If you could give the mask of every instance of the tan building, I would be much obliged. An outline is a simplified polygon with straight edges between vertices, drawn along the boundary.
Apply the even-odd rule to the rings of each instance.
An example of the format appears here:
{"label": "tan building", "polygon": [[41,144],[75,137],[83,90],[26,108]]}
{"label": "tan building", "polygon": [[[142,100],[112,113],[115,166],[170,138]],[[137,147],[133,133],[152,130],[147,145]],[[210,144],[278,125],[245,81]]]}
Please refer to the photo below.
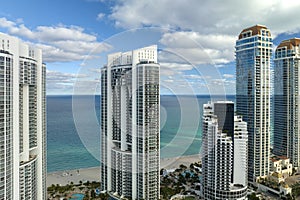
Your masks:
{"label": "tan building", "polygon": [[275,156],[271,158],[271,166],[270,171],[275,172],[282,175],[285,179],[288,176],[292,175],[293,170],[292,164],[290,164],[290,159],[286,157],[282,156]]}

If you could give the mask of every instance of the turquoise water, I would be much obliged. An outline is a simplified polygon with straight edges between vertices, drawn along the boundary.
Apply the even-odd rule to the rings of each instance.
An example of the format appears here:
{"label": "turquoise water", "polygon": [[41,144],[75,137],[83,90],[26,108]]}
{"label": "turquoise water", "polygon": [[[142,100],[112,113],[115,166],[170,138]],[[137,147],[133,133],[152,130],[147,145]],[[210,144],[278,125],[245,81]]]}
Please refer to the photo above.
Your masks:
{"label": "turquoise water", "polygon": [[48,172],[71,169],[80,168],[91,167],[99,165],[99,161],[92,156],[84,147],[80,140],[76,130],[73,118],[72,111],[72,96],[48,96],[47,99],[47,168]]}
{"label": "turquoise water", "polygon": [[[100,104],[100,96],[95,96],[95,113],[91,113],[91,117],[96,114],[98,122],[95,132],[88,124],[84,133],[87,139],[89,135],[97,135],[88,139],[93,145],[88,151],[81,141],[76,129],[74,122],[72,110],[72,96],[47,96],[47,166],[48,172],[66,170],[99,166],[100,148],[100,128],[99,124]],[[161,156],[162,158],[196,154],[199,153],[201,145],[201,127],[202,105],[211,100],[210,96],[196,96],[198,97],[182,96],[178,97],[174,96],[161,96]],[[227,96],[227,100],[235,101],[235,96]]]}
{"label": "turquoise water", "polygon": [[69,199],[72,200],[83,200],[83,199],[85,195],[83,194],[78,194],[80,193],[76,194],[73,194],[71,198]]}

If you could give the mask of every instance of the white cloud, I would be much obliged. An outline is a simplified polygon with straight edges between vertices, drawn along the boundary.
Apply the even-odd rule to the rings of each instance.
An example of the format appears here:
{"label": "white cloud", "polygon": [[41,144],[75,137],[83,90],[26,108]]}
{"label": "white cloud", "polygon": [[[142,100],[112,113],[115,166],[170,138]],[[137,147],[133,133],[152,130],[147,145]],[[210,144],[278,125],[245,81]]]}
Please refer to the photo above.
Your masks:
{"label": "white cloud", "polygon": [[228,35],[221,35],[213,34],[207,35],[192,31],[178,31],[180,32],[164,33],[159,42],[165,46],[167,51],[175,53],[172,55],[170,54],[164,59],[169,60],[179,60],[174,58],[174,54],[176,54],[176,57],[180,57],[184,58],[188,62],[195,64],[199,64],[210,63],[212,64],[227,63],[234,60],[234,49],[236,37]]}
{"label": "white cloud", "polygon": [[1,21],[0,27],[7,28],[10,33],[18,36],[25,37],[29,39],[34,39],[41,42],[50,41],[72,40],[75,41],[79,40],[80,41],[91,42],[96,41],[96,36],[84,33],[84,29],[80,27],[76,26],[70,26],[68,27],[61,24],[57,26],[49,27],[51,26],[38,26],[35,30],[31,30],[26,27],[23,23],[16,23],[12,21],[10,21],[5,18],[0,18],[0,23]]}
{"label": "white cloud", "polygon": [[89,68],[88,70],[93,73],[100,74],[101,72],[101,68]]}
{"label": "white cloud", "polygon": [[57,82],[61,83],[62,82],[68,83],[72,83],[78,78],[85,78],[88,76],[85,74],[81,74],[65,73],[57,71],[47,70],[46,72],[47,82]]}
{"label": "white cloud", "polygon": [[[62,48],[58,48],[54,46],[41,44],[35,44],[31,43],[31,45],[35,45],[38,49],[39,48],[43,50],[43,61],[46,62],[66,62],[79,60],[83,60],[87,58],[87,56],[88,55],[84,54],[89,52],[76,53],[71,51],[68,51],[68,49]],[[96,55],[89,55],[89,58],[96,58]]]}
{"label": "white cloud", "polygon": [[160,65],[160,74],[164,76],[171,76],[175,74],[181,74],[183,70],[184,71],[192,70],[194,67],[192,65],[188,64],[174,63],[176,62],[171,63],[167,62],[161,62]]}
{"label": "white cloud", "polygon": [[[283,33],[295,33],[300,31],[300,25],[298,22],[298,12],[300,8],[300,3],[295,0],[268,0],[262,1],[258,0],[248,1],[238,1],[232,0],[224,1],[220,0],[210,1],[206,1],[190,0],[190,2],[166,0],[162,1],[158,0],[149,1],[127,0],[118,0],[113,8],[109,18],[114,21],[116,26],[126,28],[135,28],[152,26],[156,26],[167,29],[161,32],[165,32],[159,42],[165,46],[165,50],[174,53],[172,54],[161,53],[160,57],[163,62],[170,62],[170,60],[178,63],[207,64],[214,64],[220,67],[234,60],[234,50],[235,42],[242,29],[257,24],[264,24],[269,27],[273,36]],[[180,31],[167,31],[168,29],[178,30]]]}
{"label": "white cloud", "polygon": [[185,78],[192,79],[203,79],[204,77],[200,75],[194,74],[190,74],[188,75],[184,75]]}
{"label": "white cloud", "polygon": [[171,63],[164,62],[160,64],[161,69],[162,68],[165,68],[170,70],[179,71],[184,70],[184,71],[193,69],[193,66],[189,64],[185,64]]}
{"label": "white cloud", "polygon": [[25,40],[29,40],[32,45],[35,45],[43,50],[43,62],[66,62],[71,61],[82,60],[88,58],[94,58],[101,52],[110,50],[112,48],[109,44],[103,43],[98,42],[96,36],[91,34],[85,33],[83,28],[76,26],[66,26],[61,24],[56,26],[39,26],[31,30],[24,25],[22,21],[18,20],[16,22],[10,21],[5,18],[0,18],[0,27],[6,28],[9,34],[21,37]]}
{"label": "white cloud", "polygon": [[17,20],[16,18],[16,23],[20,24],[23,23],[24,23],[24,22],[23,18],[18,18]]}
{"label": "white cloud", "polygon": [[83,28],[76,26],[71,26],[67,27],[63,25],[58,26],[51,27],[47,26],[38,26],[35,31],[32,32],[35,34],[36,39],[40,41],[53,41],[70,40],[77,41],[92,42],[96,41],[96,36],[82,32],[85,30]]}
{"label": "white cloud", "polygon": [[231,74],[223,74],[223,77],[226,78],[231,78],[231,79],[235,77],[235,75]]}
{"label": "white cloud", "polygon": [[105,17],[105,13],[99,13],[97,16],[97,20],[99,21],[103,19]]}
{"label": "white cloud", "polygon": [[0,18],[0,27],[7,28],[11,28],[15,26],[17,24],[11,21],[9,21],[5,18]]}
{"label": "white cloud", "polygon": [[94,79],[85,80],[87,79],[82,80],[79,80],[75,82],[74,87],[73,94],[98,94],[100,90],[100,80],[96,78]]}
{"label": "white cloud", "polygon": [[178,31],[180,32],[166,33],[164,34],[160,40],[160,43],[167,46],[171,48],[204,48],[213,49],[217,47],[222,50],[224,49],[228,49],[228,46],[234,46],[235,40],[236,42],[236,37],[228,35],[224,35],[218,34],[216,33],[207,35],[192,31]]}
{"label": "white cloud", "polygon": [[86,52],[93,51],[93,53],[100,53],[104,51],[107,51],[111,49],[111,46],[105,43],[92,42],[76,41],[69,40],[66,40],[62,41],[58,41],[51,43],[55,46],[61,49],[67,49],[71,52],[85,55]]}
{"label": "white cloud", "polygon": [[190,0],[189,2],[184,1],[160,0],[145,1],[133,0],[119,0],[112,10],[110,18],[115,21],[115,25],[125,28],[129,28],[153,25],[155,26],[171,28],[179,28],[185,30],[191,30],[200,32],[204,34],[216,34],[216,33],[236,36],[241,30],[241,28],[250,26],[257,23],[267,25],[274,34],[285,32],[296,32],[300,30],[300,25],[298,22],[298,14],[300,7],[299,1],[293,0],[267,0],[263,1],[259,0],[243,1],[230,0],[226,1],[221,0],[207,1]]}
{"label": "white cloud", "polygon": [[65,73],[57,71],[48,70],[46,71],[47,75],[47,91],[50,91],[46,94],[55,94],[66,93],[70,94],[74,92],[78,94],[91,94],[95,93],[95,88],[99,87],[100,80],[90,75],[86,74]]}

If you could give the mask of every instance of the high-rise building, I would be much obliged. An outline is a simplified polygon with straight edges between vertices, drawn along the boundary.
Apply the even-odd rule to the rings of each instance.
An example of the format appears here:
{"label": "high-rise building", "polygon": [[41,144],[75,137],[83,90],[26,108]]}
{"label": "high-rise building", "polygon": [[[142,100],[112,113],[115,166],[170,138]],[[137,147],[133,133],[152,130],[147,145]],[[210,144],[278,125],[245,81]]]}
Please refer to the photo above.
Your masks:
{"label": "high-rise building", "polygon": [[160,181],[159,176],[160,158],[160,108],[159,75],[160,67],[157,61],[157,46],[150,46],[139,49],[123,53],[116,53],[108,55],[108,64],[102,69],[101,84],[101,178],[102,190],[106,191],[110,194],[119,197],[126,197],[130,199],[145,199],[150,200],[159,199]]}
{"label": "high-rise building", "polygon": [[46,127],[45,89],[45,75],[46,71],[45,66],[42,62],[42,54],[41,50],[30,47],[16,38],[0,33],[0,130],[0,199],[4,199],[8,200],[15,199],[41,200],[46,199]]}
{"label": "high-rise building", "polygon": [[204,104],[203,108],[202,155],[201,154],[202,162],[202,194],[204,199],[209,200],[237,199],[239,200],[246,199],[247,193],[247,187],[248,183],[247,178],[247,150],[248,140],[247,123],[243,121],[241,117],[234,115],[234,103],[229,101],[221,101],[219,102]]}
{"label": "high-rise building", "polygon": [[272,40],[270,31],[267,27],[260,25],[255,25],[255,26],[245,29],[240,33],[239,38],[236,42],[236,107],[237,113],[243,117],[247,124],[249,136],[248,151],[248,172],[249,176],[248,179],[249,183],[255,183],[258,177],[265,177],[269,174],[270,158],[270,90],[270,62],[272,51]]}
{"label": "high-rise building", "polygon": [[299,109],[300,101],[299,94],[300,82],[300,39],[293,39],[282,41],[276,50],[274,64],[274,150],[274,154],[281,156],[285,156],[289,158],[294,167],[300,167],[300,129],[299,131],[300,115]]}

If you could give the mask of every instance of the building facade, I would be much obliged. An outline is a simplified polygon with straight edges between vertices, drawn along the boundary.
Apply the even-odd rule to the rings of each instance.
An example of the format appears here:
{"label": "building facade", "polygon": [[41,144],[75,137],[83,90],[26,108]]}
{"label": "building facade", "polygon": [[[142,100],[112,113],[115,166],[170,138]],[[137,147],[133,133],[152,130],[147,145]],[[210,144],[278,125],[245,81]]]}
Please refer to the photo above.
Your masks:
{"label": "building facade", "polygon": [[295,38],[283,41],[282,41],[275,51],[274,70],[274,154],[288,157],[294,167],[300,167],[300,132],[299,128],[300,118],[299,108],[300,102],[299,96],[300,76],[300,39]]}
{"label": "building facade", "polygon": [[247,187],[248,183],[247,178],[247,148],[248,140],[247,123],[243,121],[241,117],[234,115],[234,103],[226,101],[204,104],[203,108],[202,153],[201,157],[202,161],[202,190],[201,192],[204,199],[209,200],[237,199],[239,200],[246,199],[247,193]]}
{"label": "building facade", "polygon": [[108,55],[108,64],[102,69],[101,82],[101,178],[102,190],[118,198],[141,199],[145,199],[150,200],[159,199],[160,181],[159,175],[160,159],[160,108],[159,75],[160,67],[157,61],[157,46],[150,46],[139,49],[123,53],[116,53]]}
{"label": "building facade", "polygon": [[260,25],[255,25],[255,26],[245,29],[240,33],[239,38],[236,42],[236,107],[237,113],[243,117],[247,124],[249,136],[248,163],[248,179],[250,183],[255,183],[258,177],[265,177],[269,174],[270,158],[270,91],[270,61],[272,53],[272,40],[270,31],[267,27]]}
{"label": "building facade", "polygon": [[[285,178],[292,175],[293,171],[293,167],[291,163],[290,164],[290,159],[284,156],[274,156],[270,158],[271,162],[271,167],[270,171],[277,174],[277,175],[281,175],[284,178]],[[284,181],[284,179],[282,180]]]}
{"label": "building facade", "polygon": [[38,200],[46,199],[46,116],[45,83],[46,70],[45,66],[42,62],[42,54],[41,50],[30,47],[20,41],[16,38],[0,33],[0,113],[0,148],[0,199],[4,199],[8,200],[15,199]]}

